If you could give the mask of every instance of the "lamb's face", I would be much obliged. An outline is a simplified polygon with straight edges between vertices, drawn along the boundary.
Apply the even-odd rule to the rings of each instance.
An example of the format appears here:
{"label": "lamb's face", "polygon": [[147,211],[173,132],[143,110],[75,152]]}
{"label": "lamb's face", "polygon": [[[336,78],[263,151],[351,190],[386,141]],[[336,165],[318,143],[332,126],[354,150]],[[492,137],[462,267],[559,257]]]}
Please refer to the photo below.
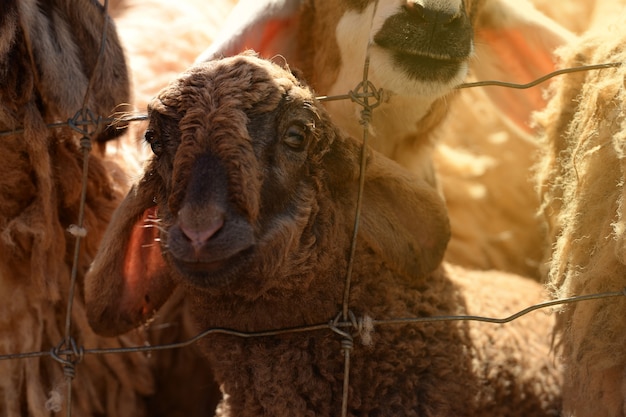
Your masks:
{"label": "lamb's face", "polygon": [[[204,324],[217,299],[225,302],[218,308],[228,317],[239,300],[263,309],[264,302],[281,302],[287,297],[298,302],[304,294],[326,294],[323,308],[316,312],[325,317],[342,297],[345,264],[348,259],[360,179],[364,178],[358,244],[371,258],[364,265],[384,264],[404,279],[425,279],[441,262],[450,235],[446,209],[436,190],[392,161],[374,152],[363,153],[362,143],[340,132],[309,90],[287,70],[248,54],[197,64],[162,91],[151,104],[146,138],[155,153],[144,175],[117,208],[84,283],[90,323],[100,334],[115,336],[145,321],[167,300],[176,285],[182,285],[185,293],[192,298],[197,321]],[[362,178],[360,170],[364,156],[367,168]]]}
{"label": "lamb's face", "polygon": [[[307,174],[326,145],[315,129],[319,118],[311,91],[302,87],[292,74],[268,62],[249,56],[239,56],[194,67],[160,93],[150,106],[150,123],[145,135],[155,154],[146,175],[158,177],[160,190],[155,197],[161,233],[161,246],[168,264],[187,281],[197,286],[209,288],[235,284],[240,272],[250,268],[258,248],[270,241],[274,244],[281,239],[273,229],[279,229],[288,243],[300,232],[291,222],[301,210],[307,211],[306,200],[314,196],[313,185]],[[290,228],[280,223],[289,218]]]}
{"label": "lamb's face", "polygon": [[370,74],[382,88],[394,94],[407,95],[436,96],[448,93],[450,89],[462,82],[467,73],[468,61],[473,52],[473,30],[468,13],[476,5],[470,0],[374,0],[345,0],[346,10],[341,16],[336,29],[336,36],[344,66],[354,69],[361,68],[365,58],[365,46],[371,42],[370,55]]}

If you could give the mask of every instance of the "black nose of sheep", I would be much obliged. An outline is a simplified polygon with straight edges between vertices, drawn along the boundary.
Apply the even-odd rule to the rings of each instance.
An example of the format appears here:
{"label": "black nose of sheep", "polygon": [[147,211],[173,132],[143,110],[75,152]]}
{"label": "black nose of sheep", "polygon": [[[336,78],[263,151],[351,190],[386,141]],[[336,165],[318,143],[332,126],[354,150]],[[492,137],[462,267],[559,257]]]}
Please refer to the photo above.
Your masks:
{"label": "black nose of sheep", "polygon": [[[190,171],[186,193],[174,221],[165,237],[172,264],[178,271],[198,285],[215,285],[219,282],[232,282],[238,269],[246,262],[246,258],[250,253],[255,242],[253,227],[244,219],[231,202],[228,195],[228,181],[226,169],[219,159],[213,155],[208,153],[198,156],[195,160]],[[223,278],[227,276],[231,279]]]}

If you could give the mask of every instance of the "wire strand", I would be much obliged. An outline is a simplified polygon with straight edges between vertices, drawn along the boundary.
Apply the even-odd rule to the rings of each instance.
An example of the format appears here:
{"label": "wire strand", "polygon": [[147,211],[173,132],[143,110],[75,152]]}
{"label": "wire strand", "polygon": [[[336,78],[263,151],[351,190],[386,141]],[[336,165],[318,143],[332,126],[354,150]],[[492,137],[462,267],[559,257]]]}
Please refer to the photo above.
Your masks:
{"label": "wire strand", "polygon": [[[537,79],[525,84],[519,84],[495,80],[480,81],[460,84],[456,89],[463,89],[494,86],[517,89],[526,89],[534,87],[547,81],[557,76],[571,73],[616,68],[620,68],[623,64],[619,62],[607,63],[581,66],[561,69],[547,74]],[[350,100],[356,97],[361,98],[377,96],[375,91],[370,91],[366,93],[334,95],[330,96],[326,95],[317,96],[316,99],[322,102],[344,100]],[[137,115],[129,116],[118,118],[103,118],[99,120],[100,123],[113,124],[122,124],[126,123],[144,121],[148,119],[147,114],[141,114]],[[0,137],[25,133],[23,128],[11,129],[13,130],[0,131]],[[69,125],[69,121],[51,123],[46,125],[49,129],[65,127]],[[98,123],[91,121],[81,121],[77,125],[93,124]]]}
{"label": "wire strand", "polygon": [[[139,346],[133,347],[100,349],[96,348],[82,350],[82,355],[96,355],[150,352],[164,350],[175,349],[187,347],[210,335],[217,334],[234,336],[245,339],[276,336],[319,331],[355,327],[354,320],[344,321],[331,320],[327,323],[322,323],[305,326],[268,330],[257,332],[247,332],[223,328],[211,328],[197,334],[191,338],[175,343],[151,346]],[[626,297],[626,288],[616,291],[607,292],[576,296],[539,303],[525,308],[509,316],[502,318],[468,315],[433,316],[429,317],[411,317],[383,320],[371,319],[373,325],[383,325],[414,324],[456,321],[473,321],[494,324],[505,324],[516,320],[532,312],[557,306],[618,297]],[[12,360],[37,358],[51,356],[50,350],[40,352],[32,352],[4,355],[0,355],[0,360]],[[57,352],[58,355],[66,355],[73,354],[74,350],[66,349]]]}

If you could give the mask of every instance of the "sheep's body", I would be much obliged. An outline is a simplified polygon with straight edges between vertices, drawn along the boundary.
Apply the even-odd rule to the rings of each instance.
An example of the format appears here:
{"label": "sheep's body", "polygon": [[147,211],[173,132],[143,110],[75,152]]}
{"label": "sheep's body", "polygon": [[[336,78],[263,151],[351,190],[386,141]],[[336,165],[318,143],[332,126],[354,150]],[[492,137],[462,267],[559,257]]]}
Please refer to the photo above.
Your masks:
{"label": "sheep's body", "polygon": [[[360,144],[337,130],[308,89],[284,69],[248,55],[196,65],[160,93],[153,103],[146,138],[156,153],[144,176],[117,211],[86,281],[90,322],[100,333],[121,333],[147,319],[178,285],[191,303],[198,329],[222,327],[251,332],[328,323],[341,310],[358,186]],[[558,376],[549,359],[549,318],[534,316],[496,330],[465,321],[377,326],[364,347],[357,340],[352,352],[348,407],[349,415],[447,415],[451,416],[550,415],[559,409]],[[368,156],[362,212],[348,307],[357,316],[378,320],[463,314],[506,315],[541,299],[541,286],[518,277],[484,275],[440,265],[449,235],[445,209],[435,189],[376,152]],[[217,413],[223,416],[277,416],[334,415],[341,409],[343,366],[339,337],[328,329],[249,339],[211,333],[200,342],[226,396]]]}
{"label": "sheep's body", "polygon": [[[505,270],[542,280],[546,249],[546,229],[538,213],[539,204],[532,173],[539,149],[533,133],[517,128],[507,120],[506,114],[486,95],[486,90],[502,87],[485,87],[461,90],[455,100],[450,103],[449,113],[442,125],[434,133],[435,142],[434,163],[445,196],[453,233],[445,258],[451,262],[475,268]],[[602,22],[604,15],[615,15],[621,7],[618,1],[574,0],[557,2],[541,0],[533,0],[534,7],[578,35],[595,22]],[[478,81],[471,73],[468,82]],[[480,51],[476,59],[480,62]]]}
{"label": "sheep's body", "polygon": [[[626,95],[624,84],[626,69],[622,67],[568,75],[558,81],[554,96],[546,110],[537,117],[545,131],[542,144],[543,155],[537,171],[543,206],[542,212],[548,223],[552,250],[549,262],[549,280],[557,298],[624,289],[625,260],[624,255],[624,181],[626,174],[624,163],[624,145],[626,141],[626,122],[624,106]],[[611,298],[564,306],[558,317],[557,338],[565,366],[564,414],[574,416],[617,416],[625,414],[626,326],[624,319],[626,304],[622,299]],[[563,66],[571,66],[626,61],[626,34],[623,14],[620,19],[607,20],[595,31],[591,31],[574,44],[563,50]]]}
{"label": "sheep's body", "polygon": [[[560,407],[560,379],[549,358],[549,317],[541,315],[506,326],[460,322],[377,326],[370,345],[364,346],[358,337],[351,355],[349,408],[355,416],[374,412],[383,415],[496,416],[557,415]],[[290,334],[277,337],[243,340],[233,336],[210,336],[202,343],[229,400],[223,406],[222,415],[252,416],[256,415],[293,416],[305,415],[313,409],[317,415],[333,415],[340,409],[343,361],[339,337],[327,330],[303,334]],[[475,273],[456,267],[445,267],[428,277],[429,283],[389,279],[396,274],[381,267],[378,259],[373,259],[355,272],[356,283],[350,300],[354,311],[382,320],[387,318],[467,314],[506,316],[542,298],[539,286],[521,278],[500,273]],[[203,325],[249,330],[271,329],[303,324],[281,316],[289,312],[300,317],[305,315],[312,323],[328,321],[336,310],[341,296],[342,277],[337,273],[327,292],[313,300],[310,294],[296,293],[290,303],[285,300],[247,304],[235,297],[197,297]],[[214,302],[217,307],[226,307],[218,317],[206,311],[206,302]],[[497,280],[502,286],[496,288],[491,280]],[[235,310],[229,307],[233,301],[239,305]],[[243,317],[255,320],[250,323],[242,322]],[[284,314],[267,314],[278,309]],[[357,253],[358,259],[364,259],[364,253]]]}
{"label": "sheep's body", "polygon": [[[70,132],[51,134],[42,131],[21,136],[0,138],[0,153],[7,159],[0,169],[3,190],[1,207],[0,280],[2,288],[1,335],[0,351],[2,355],[44,351],[49,351],[64,340],[65,318],[74,240],[65,229],[78,218],[82,156]],[[77,366],[77,376],[73,385],[72,416],[89,416],[103,414],[114,416],[144,416],[145,398],[153,392],[154,383],[145,356],[135,355],[86,356]],[[52,411],[66,411],[67,392],[62,365],[47,357],[39,358],[1,361],[2,377],[0,381],[0,409],[5,416],[49,416]],[[96,250],[97,244],[112,212],[122,195],[121,191],[106,171],[99,157],[92,155],[90,159],[89,176],[91,185],[88,191],[85,227],[90,233],[83,241],[78,269],[80,282]],[[59,200],[51,209],[57,214],[45,222],[40,211],[45,201],[37,202],[38,193],[43,192],[32,183],[33,165],[28,158],[41,157],[31,149],[33,139],[46,137],[51,158],[50,177],[56,179],[54,187]],[[94,334],[87,322],[83,297],[78,294],[74,301],[72,316],[72,334],[81,346],[104,349],[133,346],[145,342],[138,334],[105,339]],[[7,188],[16,193],[5,194]]]}
{"label": "sheep's body", "polygon": [[[479,268],[493,268],[511,271],[545,280],[545,255],[551,246],[546,245],[546,229],[541,217],[537,215],[540,206],[535,189],[532,168],[536,161],[539,148],[533,134],[515,128],[498,108],[485,94],[484,90],[498,87],[485,87],[460,91],[457,99],[451,102],[449,114],[442,126],[435,133],[434,163],[445,195],[453,232],[446,259],[457,264]],[[603,29],[610,20],[624,11],[624,2],[620,0],[582,0],[558,1],[533,0],[533,4],[541,11],[562,25],[579,34],[596,25]],[[476,81],[473,76],[469,81]]]}
{"label": "sheep's body", "polygon": [[[464,416],[557,416],[560,409],[560,376],[552,363],[549,344],[552,320],[543,313],[504,326],[472,322],[378,325],[370,336],[372,344],[367,345],[357,336],[351,354],[349,415]],[[243,340],[235,336],[210,335],[201,342],[227,399],[217,413],[221,416],[276,416],[335,415],[341,409],[343,366],[340,337],[327,329],[313,332]],[[353,312],[380,320],[396,318],[471,314],[506,317],[542,299],[541,287],[527,279],[500,273],[473,272],[456,267],[445,266],[422,280],[408,281],[381,265],[381,260],[371,256],[371,249],[364,247],[356,254],[358,261],[350,301]],[[202,328],[223,327],[248,331],[256,331],[327,322],[335,315],[342,295],[343,274],[335,273],[323,292],[312,295],[310,290],[285,293],[278,299],[247,302],[238,296],[195,296],[196,316],[201,317]],[[337,261],[337,272],[344,270],[345,260]],[[328,270],[318,272],[327,276]]]}
{"label": "sheep's body", "polygon": [[[49,130],[44,124],[66,120],[81,108],[90,76],[95,71],[96,88],[91,91],[85,103],[94,114],[106,117],[114,111],[116,105],[128,101],[128,82],[124,58],[112,24],[95,2],[80,0],[73,2],[4,1],[0,23],[0,131],[23,128],[24,132],[0,137],[0,298],[0,355],[48,351],[65,341],[65,322],[75,239],[67,230],[70,225],[78,222],[82,179],[83,154],[76,134],[69,128]],[[98,415],[119,416],[141,416],[145,414],[145,398],[153,392],[154,384],[144,355],[86,356],[77,366],[77,375],[72,384],[72,415],[77,417]],[[97,336],[87,324],[82,288],[82,280],[113,210],[128,187],[119,176],[113,179],[113,165],[103,159],[99,151],[94,151],[89,160],[84,226],[88,233],[82,242],[77,265],[78,286],[71,316],[71,331],[79,346],[95,348],[116,348],[143,343],[143,338],[136,334],[107,339]],[[67,412],[67,387],[62,365],[45,356],[38,358],[5,360],[0,363],[0,415],[11,417],[23,416],[48,417],[54,412]],[[94,52],[99,50],[103,24],[107,24],[108,40],[99,67]],[[98,140],[107,140],[118,132],[106,129],[93,136]],[[72,349],[67,340],[61,349]]]}

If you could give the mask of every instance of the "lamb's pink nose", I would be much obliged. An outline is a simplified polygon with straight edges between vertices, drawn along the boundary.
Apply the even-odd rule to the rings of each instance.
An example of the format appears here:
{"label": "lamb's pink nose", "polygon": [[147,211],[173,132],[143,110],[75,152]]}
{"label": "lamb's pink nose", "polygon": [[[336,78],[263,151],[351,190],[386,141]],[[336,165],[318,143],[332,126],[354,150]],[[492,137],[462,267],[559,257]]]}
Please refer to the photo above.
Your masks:
{"label": "lamb's pink nose", "polygon": [[215,235],[224,225],[224,219],[222,215],[214,219],[208,224],[204,224],[196,226],[181,224],[180,228],[183,233],[189,240],[194,248],[199,249]]}

